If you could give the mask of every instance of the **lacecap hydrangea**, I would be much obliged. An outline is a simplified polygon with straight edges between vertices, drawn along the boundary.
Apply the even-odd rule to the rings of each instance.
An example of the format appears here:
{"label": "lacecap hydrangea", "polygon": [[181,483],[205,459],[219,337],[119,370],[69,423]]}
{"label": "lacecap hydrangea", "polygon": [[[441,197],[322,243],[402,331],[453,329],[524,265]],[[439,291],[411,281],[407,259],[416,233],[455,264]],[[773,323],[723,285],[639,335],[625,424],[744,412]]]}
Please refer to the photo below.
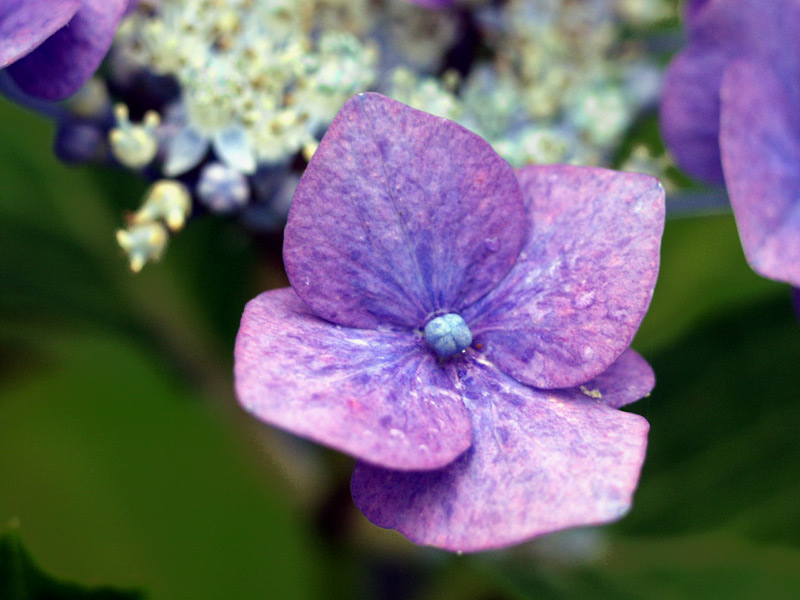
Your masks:
{"label": "lacecap hydrangea", "polygon": [[483,139],[454,123],[375,94],[360,94],[347,102],[332,123],[297,187],[285,231],[284,260],[292,287],[265,292],[247,304],[234,350],[236,389],[241,404],[258,419],[357,457],[351,488],[356,505],[377,525],[396,529],[417,543],[463,552],[502,547],[557,530],[618,519],[629,509],[645,453],[648,425],[642,417],[616,409],[646,395],[655,383],[651,368],[629,346],[650,302],[657,274],[664,217],[664,190],[653,177],[586,167],[536,166],[513,170]]}

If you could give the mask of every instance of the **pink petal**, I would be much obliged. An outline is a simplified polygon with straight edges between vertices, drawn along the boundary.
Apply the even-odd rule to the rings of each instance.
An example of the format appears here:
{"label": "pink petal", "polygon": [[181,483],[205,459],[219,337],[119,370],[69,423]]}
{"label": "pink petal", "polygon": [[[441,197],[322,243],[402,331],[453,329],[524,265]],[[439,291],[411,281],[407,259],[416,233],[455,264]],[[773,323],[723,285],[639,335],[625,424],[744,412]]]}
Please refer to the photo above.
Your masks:
{"label": "pink petal", "polygon": [[[800,286],[800,115],[796,96],[792,97],[769,65],[750,61],[736,61],[726,69],[722,90],[722,114],[721,143],[726,182],[745,254],[753,269],[763,276]],[[795,84],[800,91],[800,81]]]}
{"label": "pink petal", "polygon": [[350,485],[356,504],[374,524],[398,530],[414,542],[455,551],[472,552],[502,547],[569,527],[599,524],[620,518],[629,509],[645,453],[648,424],[641,416],[616,411],[578,389],[545,391],[525,387],[480,358],[458,367],[463,396],[472,414],[475,436],[472,448],[449,467],[429,472],[398,472],[358,462]]}
{"label": "pink petal", "polygon": [[395,469],[429,469],[448,464],[470,446],[472,434],[469,417],[460,397],[425,341],[413,333],[353,329],[341,327],[316,317],[289,287],[262,294],[247,304],[236,343],[235,356],[236,389],[241,404],[262,421],[371,462]]}

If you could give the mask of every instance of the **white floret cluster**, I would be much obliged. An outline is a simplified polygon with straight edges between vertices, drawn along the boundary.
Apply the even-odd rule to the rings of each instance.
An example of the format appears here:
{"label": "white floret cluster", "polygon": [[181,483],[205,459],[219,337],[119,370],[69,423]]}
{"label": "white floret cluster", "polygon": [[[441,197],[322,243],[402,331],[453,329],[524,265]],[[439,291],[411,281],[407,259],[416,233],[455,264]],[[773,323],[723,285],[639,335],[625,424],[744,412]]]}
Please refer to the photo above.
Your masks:
{"label": "white floret cluster", "polygon": [[374,85],[377,73],[377,49],[359,29],[369,11],[365,0],[161,0],[152,13],[137,12],[122,28],[116,43],[117,49],[157,74],[174,76],[181,88],[180,106],[171,112],[171,131],[177,132],[166,141],[164,173],[174,177],[197,166],[211,147],[220,160],[243,173],[252,174],[259,164],[274,164],[293,156],[307,144],[313,144],[347,98]]}
{"label": "white floret cluster", "polygon": [[478,23],[492,51],[492,56],[472,70],[458,88],[439,78],[419,76],[406,69],[392,77],[389,95],[416,107],[457,121],[490,141],[498,152],[514,166],[536,163],[606,164],[633,120],[645,105],[654,101],[659,92],[660,68],[636,42],[621,42],[623,30],[642,26],[670,16],[670,6],[663,0],[510,0],[498,6],[488,5],[478,11]]}
{"label": "white floret cluster", "polygon": [[[406,0],[145,0],[119,30],[114,52],[123,73],[139,68],[174,79],[181,93],[158,113],[146,112],[140,123],[130,122],[126,106],[118,106],[109,144],[116,161],[166,181],[198,181],[186,192],[212,213],[241,216],[244,222],[282,223],[287,202],[275,202],[275,193],[265,200],[260,180],[295,179],[298,153],[308,160],[343,102],[358,92],[374,89],[427,112],[454,120],[485,138],[512,165],[570,163],[609,166],[622,139],[641,110],[657,98],[661,71],[656,61],[630,32],[669,16],[673,4],[667,0],[458,0],[454,7],[433,12]],[[144,216],[119,235],[135,269],[161,255],[167,236],[162,217],[146,220]],[[460,54],[464,76],[454,69],[443,70],[448,53]],[[159,236],[142,228],[159,226]],[[647,167],[662,168],[652,159]]]}

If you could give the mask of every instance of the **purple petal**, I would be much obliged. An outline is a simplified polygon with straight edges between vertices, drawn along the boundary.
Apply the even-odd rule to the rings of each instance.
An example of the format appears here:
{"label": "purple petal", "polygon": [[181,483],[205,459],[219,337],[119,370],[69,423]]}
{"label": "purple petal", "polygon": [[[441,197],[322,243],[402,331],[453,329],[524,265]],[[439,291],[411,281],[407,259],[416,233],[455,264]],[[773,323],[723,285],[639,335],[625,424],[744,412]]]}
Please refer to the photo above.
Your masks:
{"label": "purple petal", "polygon": [[515,266],[503,282],[463,314],[477,343],[499,368],[520,381],[540,388],[561,388],[579,385],[604,371],[628,347],[648,307],[658,273],[660,241],[664,223],[664,191],[656,179],[648,176],[594,168],[563,166],[533,166],[516,171],[526,199],[531,232]]}
{"label": "purple petal", "polygon": [[486,293],[507,273],[517,256],[524,236],[524,210],[518,183],[512,170],[483,139],[450,121],[429,115],[377,94],[361,94],[347,101],[329,128],[297,188],[286,226],[284,253],[287,272],[296,292],[319,316],[342,325],[357,327],[396,326],[420,328],[434,312],[457,312]]}
{"label": "purple petal", "polygon": [[458,393],[424,340],[410,332],[394,332],[343,328],[317,318],[289,287],[264,293],[247,304],[236,342],[235,359],[236,390],[241,404],[261,420],[376,464],[397,469],[430,469],[447,464],[471,446],[470,418]]}
{"label": "purple petal", "polygon": [[374,524],[397,530],[416,543],[457,551],[471,552],[506,546],[569,527],[598,524],[617,519],[628,511],[645,453],[648,424],[642,417],[609,408],[577,390],[541,391],[520,384],[480,359],[461,362],[458,373],[465,398],[472,415],[475,434],[472,448],[449,467],[430,472],[399,472],[357,463],[350,486],[355,503]]}
{"label": "purple petal", "polygon": [[797,106],[769,66],[751,61],[737,61],[729,66],[725,76],[722,91],[722,118],[721,143],[726,182],[745,254],[752,268],[763,276],[800,286],[800,117]]}
{"label": "purple petal", "polygon": [[31,51],[68,22],[81,6],[81,0],[0,0],[0,68],[5,67]]}
{"label": "purple petal", "polygon": [[700,11],[708,5],[712,0],[686,0],[683,7],[684,13],[684,20],[688,22],[687,24],[690,28],[694,20],[698,18]]}
{"label": "purple petal", "polygon": [[628,349],[607,369],[597,377],[577,387],[584,395],[612,408],[619,408],[636,401],[648,395],[655,385],[655,376],[652,369],[645,359],[632,349]]}
{"label": "purple petal", "polygon": [[761,0],[709,0],[692,3],[687,9],[689,43],[670,65],[665,78],[660,115],[662,134],[677,163],[689,174],[712,182],[723,183],[719,149],[719,94],[723,73],[728,63],[739,57],[760,58],[776,67],[784,78],[798,77],[800,64],[800,37],[796,34],[800,26],[800,4],[795,0],[773,0],[767,5]]}
{"label": "purple petal", "polygon": [[719,108],[717,96],[723,67],[728,58],[716,52],[695,57],[684,51],[673,60],[664,77],[662,99],[659,113],[661,132],[665,143],[677,163],[686,173],[709,182],[720,184],[724,182],[719,152]]}
{"label": "purple petal", "polygon": [[51,100],[62,99],[76,92],[96,70],[110,47],[118,23],[127,7],[127,0],[83,0],[80,9],[69,22],[67,26],[58,30],[32,52],[8,67],[9,73],[21,89],[31,95]]}

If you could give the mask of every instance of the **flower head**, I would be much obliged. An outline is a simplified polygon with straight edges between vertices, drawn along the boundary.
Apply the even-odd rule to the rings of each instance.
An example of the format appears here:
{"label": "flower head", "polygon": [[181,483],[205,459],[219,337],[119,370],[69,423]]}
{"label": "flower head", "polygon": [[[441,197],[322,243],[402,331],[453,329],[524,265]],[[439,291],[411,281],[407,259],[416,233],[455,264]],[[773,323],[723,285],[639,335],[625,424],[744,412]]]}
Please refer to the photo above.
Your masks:
{"label": "flower head", "polygon": [[686,16],[689,43],[671,64],[667,75],[662,103],[662,129],[667,143],[678,162],[687,172],[710,181],[726,182],[746,257],[755,271],[767,277],[800,285],[800,123],[797,110],[800,100],[800,0],[778,0],[766,4],[757,0],[697,0],[688,4]]}
{"label": "flower head", "polygon": [[117,25],[128,7],[137,4],[139,0],[0,0],[0,68],[7,68],[9,74],[20,88],[28,94],[50,100],[62,99],[76,92],[95,71],[110,47]]}
{"label": "flower head", "polygon": [[236,346],[236,387],[242,405],[262,420],[358,457],[351,488],[356,503],[374,523],[397,529],[414,541],[453,550],[472,551],[503,546],[558,529],[616,519],[628,509],[645,451],[647,424],[641,417],[614,409],[644,395],[653,385],[653,373],[642,358],[627,348],[647,308],[655,282],[663,217],[663,190],[653,177],[577,167],[529,167],[515,172],[481,138],[450,121],[420,112],[377,94],[360,94],[346,103],[329,128],[296,190],[285,234],[284,259],[292,288],[266,292],[247,304]]}

